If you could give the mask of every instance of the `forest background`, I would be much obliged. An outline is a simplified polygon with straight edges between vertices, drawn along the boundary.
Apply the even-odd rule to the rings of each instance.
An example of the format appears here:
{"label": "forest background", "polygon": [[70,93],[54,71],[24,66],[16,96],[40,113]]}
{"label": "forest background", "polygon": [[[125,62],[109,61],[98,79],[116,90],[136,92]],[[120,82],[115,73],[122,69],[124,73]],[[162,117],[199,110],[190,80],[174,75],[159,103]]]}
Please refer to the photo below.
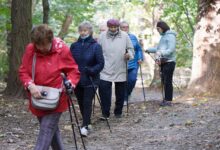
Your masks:
{"label": "forest background", "polygon": [[[161,1],[155,0],[119,0],[77,0],[71,1],[73,0],[33,0],[31,5],[32,19],[25,21],[30,23],[31,27],[43,23],[47,23],[51,26],[55,33],[55,36],[58,36],[65,40],[68,45],[77,40],[78,36],[77,28],[80,22],[86,20],[91,21],[94,26],[94,36],[97,37],[99,33],[99,27],[104,24],[106,24],[106,21],[111,18],[115,18],[129,22],[130,26],[130,31],[137,36],[139,40],[143,42],[143,50],[158,43],[159,37],[155,27],[157,21],[161,19],[167,22],[173,30],[177,32],[177,67],[191,68],[192,62],[193,40],[194,31],[197,13],[197,2],[184,0],[165,0]],[[10,59],[14,59],[10,52],[12,45],[12,28],[13,24],[11,16],[12,5],[11,0],[1,0],[0,3],[0,45],[0,80],[7,82],[9,79]],[[8,93],[14,93],[14,95],[20,95],[20,92],[12,92],[11,87]],[[151,67],[153,63],[152,61],[147,61]],[[152,81],[152,75],[148,78]],[[17,58],[19,63],[21,58]],[[23,52],[21,50],[19,57]],[[151,58],[147,57],[145,60]],[[10,69],[17,69],[14,67]],[[152,74],[152,68],[150,68]]]}

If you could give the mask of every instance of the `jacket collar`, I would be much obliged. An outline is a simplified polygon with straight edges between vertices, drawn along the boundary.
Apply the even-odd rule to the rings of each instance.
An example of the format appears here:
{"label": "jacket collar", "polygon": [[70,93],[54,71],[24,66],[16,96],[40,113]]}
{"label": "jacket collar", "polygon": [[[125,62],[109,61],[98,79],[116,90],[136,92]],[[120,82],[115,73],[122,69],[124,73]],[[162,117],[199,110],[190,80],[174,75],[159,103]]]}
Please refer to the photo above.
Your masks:
{"label": "jacket collar", "polygon": [[111,39],[120,38],[121,36],[121,31],[120,29],[116,35],[111,35],[109,31],[107,31],[106,35],[107,33],[107,39]]}
{"label": "jacket collar", "polygon": [[94,43],[96,42],[91,35],[85,39],[80,38],[79,36],[78,41],[78,42],[83,43],[81,42]]}

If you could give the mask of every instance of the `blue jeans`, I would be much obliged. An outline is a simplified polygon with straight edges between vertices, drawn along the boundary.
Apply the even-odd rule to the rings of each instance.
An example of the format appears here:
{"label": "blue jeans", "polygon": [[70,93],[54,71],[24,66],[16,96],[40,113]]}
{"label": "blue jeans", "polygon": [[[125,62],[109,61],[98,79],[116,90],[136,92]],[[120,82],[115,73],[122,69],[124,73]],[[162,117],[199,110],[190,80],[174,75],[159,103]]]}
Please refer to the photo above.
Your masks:
{"label": "blue jeans", "polygon": [[[99,89],[99,93],[101,101],[102,109],[102,115],[105,117],[109,117],[110,115],[111,102],[112,96],[112,82],[107,81],[103,80],[100,80]],[[123,105],[124,101],[124,97],[126,88],[126,82],[114,82],[115,84],[115,94],[116,98],[115,105],[114,114],[117,115],[121,115],[122,113]]]}
{"label": "blue jeans", "polygon": [[126,101],[128,97],[129,96],[130,96],[136,84],[138,71],[138,67],[136,68],[128,69],[128,83],[126,89],[127,87],[126,93],[125,91],[125,96],[124,100]]}

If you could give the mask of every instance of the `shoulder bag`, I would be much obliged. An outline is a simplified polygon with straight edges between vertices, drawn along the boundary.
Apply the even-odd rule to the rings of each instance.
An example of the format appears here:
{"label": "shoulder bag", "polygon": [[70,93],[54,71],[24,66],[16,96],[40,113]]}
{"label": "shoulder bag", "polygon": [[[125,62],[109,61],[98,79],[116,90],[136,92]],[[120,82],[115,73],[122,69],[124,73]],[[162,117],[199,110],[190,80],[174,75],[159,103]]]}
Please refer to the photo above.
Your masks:
{"label": "shoulder bag", "polygon": [[[56,109],[59,103],[60,96],[62,91],[62,85],[60,89],[56,88],[52,88],[52,87],[36,85],[37,89],[38,88],[42,95],[40,99],[37,99],[32,96],[31,97],[31,103],[34,108],[42,110],[51,110]],[[35,77],[35,73],[36,57],[36,52],[33,57],[32,70],[32,79],[34,82]]]}

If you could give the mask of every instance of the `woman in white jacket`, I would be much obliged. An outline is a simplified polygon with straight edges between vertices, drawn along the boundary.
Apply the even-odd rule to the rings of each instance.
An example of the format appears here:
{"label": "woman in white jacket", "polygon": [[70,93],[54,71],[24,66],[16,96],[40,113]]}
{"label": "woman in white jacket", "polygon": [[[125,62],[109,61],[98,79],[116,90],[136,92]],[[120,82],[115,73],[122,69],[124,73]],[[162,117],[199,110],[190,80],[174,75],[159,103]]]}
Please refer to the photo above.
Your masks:
{"label": "woman in white jacket", "polygon": [[112,82],[116,83],[115,84],[115,91],[116,99],[114,113],[115,117],[120,118],[122,114],[123,105],[124,101],[124,97],[126,88],[126,66],[127,60],[132,59],[133,59],[134,53],[132,42],[131,42],[127,33],[119,30],[119,21],[115,19],[110,19],[107,23],[108,30],[104,32],[101,33],[98,40],[99,44],[102,46],[105,63],[104,68],[101,72],[100,75],[100,79],[101,79],[99,87],[99,93],[101,101],[102,107],[102,118],[105,119],[109,117],[110,115],[111,100],[112,92]]}

